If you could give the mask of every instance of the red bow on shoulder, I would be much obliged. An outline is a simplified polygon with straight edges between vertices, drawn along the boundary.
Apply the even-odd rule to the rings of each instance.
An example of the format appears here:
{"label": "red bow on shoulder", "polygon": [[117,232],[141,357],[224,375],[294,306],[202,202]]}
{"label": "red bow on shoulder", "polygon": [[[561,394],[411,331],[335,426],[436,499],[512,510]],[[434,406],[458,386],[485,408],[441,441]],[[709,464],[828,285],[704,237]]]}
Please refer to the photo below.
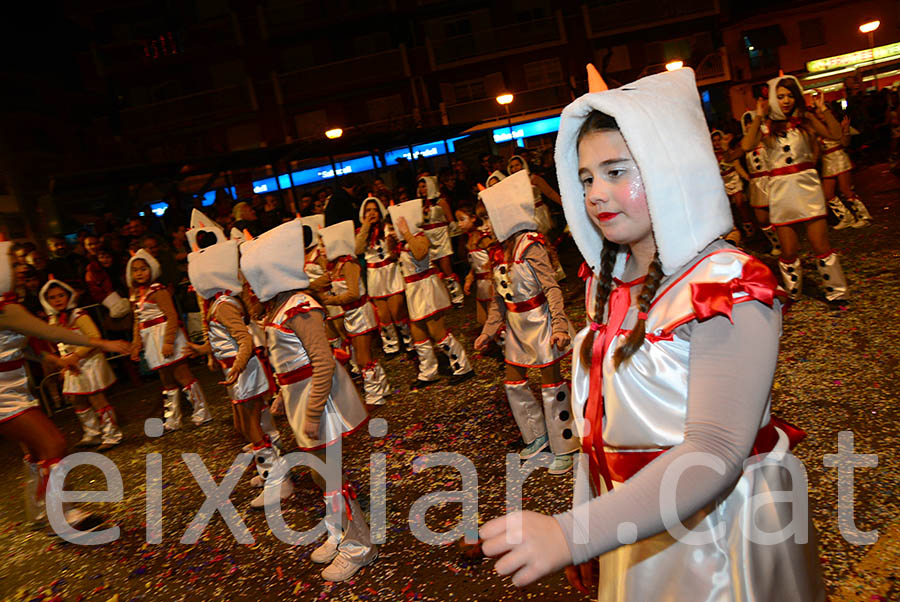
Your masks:
{"label": "red bow on shoulder", "polygon": [[593,272],[589,265],[584,261],[579,268],[578,273],[578,277],[584,281],[587,281],[593,274]]}
{"label": "red bow on shoulder", "polygon": [[767,305],[771,306],[777,293],[777,281],[772,273],[766,265],[759,261],[754,259],[745,264],[741,276],[724,283],[691,283],[692,303],[697,320],[705,320],[720,314],[726,316],[732,321],[732,310],[734,303],[734,295],[738,293],[745,293],[751,298],[762,302]]}

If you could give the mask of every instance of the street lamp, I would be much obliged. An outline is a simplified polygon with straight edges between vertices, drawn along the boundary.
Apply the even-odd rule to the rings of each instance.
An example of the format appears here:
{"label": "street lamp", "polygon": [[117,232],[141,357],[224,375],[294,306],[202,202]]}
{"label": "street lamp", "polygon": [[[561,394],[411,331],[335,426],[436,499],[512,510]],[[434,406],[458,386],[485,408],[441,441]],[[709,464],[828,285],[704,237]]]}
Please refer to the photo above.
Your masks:
{"label": "street lamp", "polygon": [[330,139],[336,139],[342,136],[343,132],[342,128],[333,128],[325,132],[326,137]]}
{"label": "street lamp", "polygon": [[874,20],[860,25],[859,30],[860,32],[868,35],[871,57],[874,82],[876,93],[878,90],[878,85],[877,72],[875,66],[874,43],[874,33],[880,25],[880,20]]}
{"label": "street lamp", "polygon": [[667,71],[674,71],[679,69],[683,67],[684,63],[680,60],[676,60],[670,62],[665,65]]}
{"label": "street lamp", "polygon": [[509,109],[510,104],[514,98],[513,94],[509,93],[504,93],[497,96],[496,99],[497,103],[503,106],[505,110],[507,118],[509,132],[510,136],[510,140],[513,141],[513,135],[511,127],[511,119]]}

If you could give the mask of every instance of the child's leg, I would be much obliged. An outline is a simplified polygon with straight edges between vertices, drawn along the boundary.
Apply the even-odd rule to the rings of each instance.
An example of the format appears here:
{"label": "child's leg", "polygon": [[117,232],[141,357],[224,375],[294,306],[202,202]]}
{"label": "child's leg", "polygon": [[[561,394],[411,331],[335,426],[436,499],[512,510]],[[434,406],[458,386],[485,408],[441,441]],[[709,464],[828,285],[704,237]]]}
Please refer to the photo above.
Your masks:
{"label": "child's leg", "polygon": [[164,429],[167,431],[178,430],[181,426],[182,417],[180,393],[181,389],[175,377],[173,366],[166,366],[159,369],[158,372],[163,385],[164,407]]}
{"label": "child's leg", "polygon": [[477,323],[482,327],[486,321],[487,313],[487,309],[489,302],[482,301],[476,299],[476,317]]}
{"label": "child's leg", "polygon": [[207,406],[204,393],[198,381],[193,375],[187,362],[180,362],[174,366],[174,375],[179,384],[181,385],[186,397],[190,400],[193,406],[192,422],[196,425],[204,424],[212,420],[212,417]]}
{"label": "child's leg", "polygon": [[75,413],[81,426],[83,433],[82,439],[76,445],[76,447],[85,447],[101,444],[101,430],[99,417],[96,410],[90,402],[89,396],[79,395],[67,395],[67,400],[75,409]]}
{"label": "child's leg", "polygon": [[387,299],[373,299],[379,321],[379,326],[383,352],[387,355],[392,355],[399,352],[399,339],[396,327],[394,325]]}
{"label": "child's leg", "polygon": [[853,227],[861,227],[861,225],[867,225],[871,220],[871,216],[866,207],[858,196],[854,191],[852,185],[852,173],[848,171],[838,175],[838,180],[841,192],[851,205],[853,212],[856,214],[857,222]]}
{"label": "child's leg", "polygon": [[771,224],[769,220],[769,211],[768,207],[754,207],[753,209],[757,222],[760,226],[763,233],[771,245],[771,249],[770,253],[774,256],[781,256],[781,246],[775,228]]}
{"label": "child's leg", "polygon": [[418,359],[418,374],[416,383],[413,384],[413,388],[436,381],[438,378],[438,363],[435,356],[433,344],[429,335],[427,322],[423,321],[415,321],[410,323],[411,336]]}
{"label": "child's leg", "polygon": [[[569,383],[562,378],[560,368],[560,362],[541,368],[542,398],[545,422],[549,436],[550,448],[557,456],[570,454],[578,450],[578,443],[574,433],[570,388]],[[571,466],[571,458],[566,465],[562,467],[566,473]],[[551,467],[551,473],[560,474],[559,472]]]}
{"label": "child's leg", "polygon": [[541,406],[531,391],[527,378],[527,369],[506,363],[505,388],[511,411],[526,445],[520,452],[520,458],[527,459],[535,455],[547,447],[548,441],[546,426]]}
{"label": "child's leg", "polygon": [[856,220],[841,200],[835,193],[838,179],[834,177],[822,178],[822,187],[828,206],[839,222],[833,227],[837,230],[843,229],[853,225]]}
{"label": "child's leg", "polygon": [[829,241],[826,220],[822,218],[807,222],[807,235],[817,259],[817,268],[822,278],[827,301],[835,301],[845,299],[848,294],[848,287],[838,256],[832,249]]}
{"label": "child's leg", "polygon": [[408,311],[406,305],[405,294],[400,294],[389,297],[387,301],[392,319],[397,328],[401,340],[407,351],[413,351],[413,340],[410,331]]}
{"label": "child's leg", "polygon": [[755,231],[755,228],[753,224],[753,217],[743,191],[739,191],[731,195],[731,199],[734,203],[740,216],[742,222],[741,226],[745,236],[751,237]]}
{"label": "child's leg", "polygon": [[474,376],[474,372],[468,360],[467,355],[463,347],[445,327],[442,313],[427,319],[428,329],[432,339],[436,342],[436,346],[448,357],[452,370],[451,385]]}
{"label": "child's leg", "polygon": [[123,434],[118,424],[116,415],[114,409],[109,403],[105,394],[101,392],[89,397],[91,406],[95,409],[100,419],[100,425],[102,436],[102,443],[100,451],[110,448],[120,443],[123,437]]}
{"label": "child's leg", "polygon": [[390,386],[380,362],[374,359],[371,351],[372,343],[372,336],[368,333],[355,336],[351,340],[356,352],[357,361],[361,369],[364,383],[365,403],[372,405],[380,405],[385,403],[385,399],[390,393]]}
{"label": "child's leg", "polygon": [[453,304],[459,306],[464,302],[464,296],[458,275],[453,271],[452,266],[451,256],[446,256],[441,258],[436,262],[443,275],[443,279],[447,287]]}
{"label": "child's leg", "polygon": [[[254,462],[258,475],[251,480],[251,484],[256,487],[277,488],[279,497],[283,500],[291,496],[294,489],[289,472],[279,450],[265,434],[260,425],[260,416],[261,402],[257,400],[249,400],[236,405],[240,414],[245,436],[252,444],[251,451],[254,455]],[[260,509],[265,508],[265,489],[250,503],[251,508]]]}

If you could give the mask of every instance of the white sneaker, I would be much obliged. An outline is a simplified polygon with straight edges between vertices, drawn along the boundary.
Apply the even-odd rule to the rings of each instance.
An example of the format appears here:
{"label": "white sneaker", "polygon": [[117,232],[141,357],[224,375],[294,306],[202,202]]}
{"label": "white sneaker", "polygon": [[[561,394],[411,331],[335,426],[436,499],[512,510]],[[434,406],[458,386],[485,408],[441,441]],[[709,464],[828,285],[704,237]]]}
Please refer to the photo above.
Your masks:
{"label": "white sneaker", "polygon": [[334,582],[341,582],[350,578],[354,575],[362,568],[373,562],[377,557],[377,548],[373,545],[370,557],[358,562],[351,559],[343,553],[339,553],[334,559],[329,566],[324,569],[320,574],[325,581]]}
{"label": "white sneaker", "polygon": [[338,548],[340,540],[329,534],[325,541],[312,552],[310,556],[310,560],[315,563],[321,564],[330,563],[338,554]]}
{"label": "white sneaker", "polygon": [[[280,497],[282,501],[290,497],[293,493],[294,487],[290,478],[286,478],[280,485]],[[263,509],[265,502],[265,489],[258,494],[259,495],[250,502],[250,507],[254,509]]]}

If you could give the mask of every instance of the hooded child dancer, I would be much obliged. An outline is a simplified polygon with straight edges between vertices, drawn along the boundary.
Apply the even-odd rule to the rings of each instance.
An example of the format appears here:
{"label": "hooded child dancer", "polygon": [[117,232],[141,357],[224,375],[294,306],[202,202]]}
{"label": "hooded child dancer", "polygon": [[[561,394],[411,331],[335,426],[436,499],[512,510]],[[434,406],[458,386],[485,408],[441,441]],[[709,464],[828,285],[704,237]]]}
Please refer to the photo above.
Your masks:
{"label": "hooded child dancer", "polygon": [[453,249],[450,236],[449,225],[453,215],[452,211],[446,199],[441,196],[437,179],[433,176],[421,176],[417,183],[417,194],[422,203],[423,221],[421,227],[430,242],[430,259],[438,268],[449,291],[452,303],[460,307],[464,299],[458,275],[453,271],[452,264]]}

